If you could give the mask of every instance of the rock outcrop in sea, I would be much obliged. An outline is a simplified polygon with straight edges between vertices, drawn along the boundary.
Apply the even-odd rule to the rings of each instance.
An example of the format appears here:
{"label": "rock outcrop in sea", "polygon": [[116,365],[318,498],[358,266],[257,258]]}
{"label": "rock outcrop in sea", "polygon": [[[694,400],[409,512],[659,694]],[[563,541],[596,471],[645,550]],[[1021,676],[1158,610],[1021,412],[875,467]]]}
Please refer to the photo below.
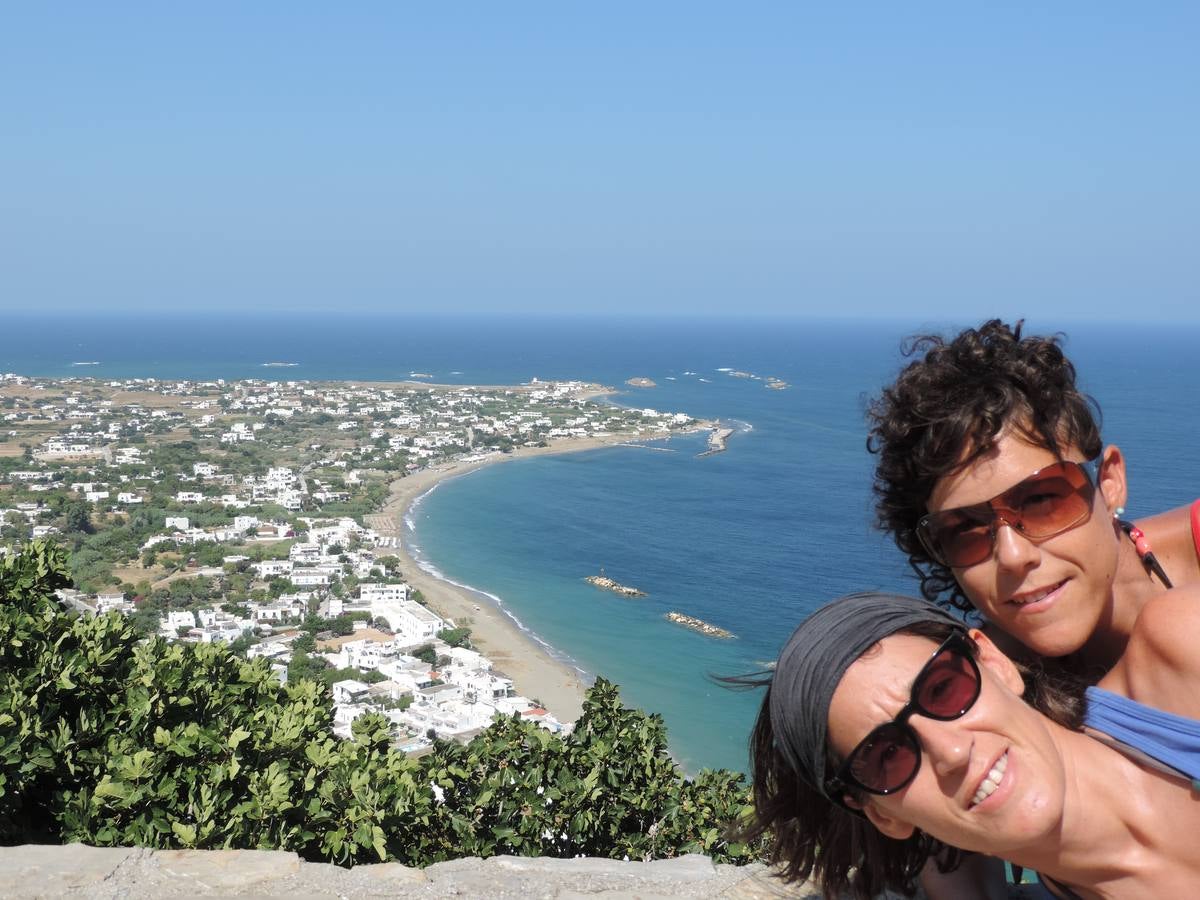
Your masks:
{"label": "rock outcrop in sea", "polygon": [[599,575],[588,576],[585,580],[592,585],[602,589],[607,590],[622,596],[631,597],[641,597],[646,596],[645,592],[633,587],[623,585],[604,575],[602,570]]}
{"label": "rock outcrop in sea", "polygon": [[732,638],[736,635],[729,631],[697,618],[674,611],[665,614],[666,619],[711,637],[722,638]]}

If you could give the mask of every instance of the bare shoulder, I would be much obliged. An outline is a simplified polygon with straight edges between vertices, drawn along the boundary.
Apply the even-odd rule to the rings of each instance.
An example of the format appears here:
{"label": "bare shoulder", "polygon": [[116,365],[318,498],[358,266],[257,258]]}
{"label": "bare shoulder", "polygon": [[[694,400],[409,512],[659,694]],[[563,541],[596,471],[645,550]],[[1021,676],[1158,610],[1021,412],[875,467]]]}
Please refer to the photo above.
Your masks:
{"label": "bare shoulder", "polygon": [[1200,582],[1195,582],[1161,593],[1147,602],[1139,614],[1124,655],[1112,672],[1101,682],[1102,686],[1114,688],[1134,699],[1180,715],[1200,716],[1200,658],[1195,649],[1200,638]]}
{"label": "bare shoulder", "polygon": [[1137,520],[1136,524],[1145,533],[1151,547],[1175,585],[1182,585],[1200,581],[1200,562],[1192,529],[1191,508],[1190,504]]}
{"label": "bare shoulder", "polygon": [[1130,649],[1160,655],[1164,662],[1175,662],[1175,655],[1194,662],[1200,671],[1200,655],[1195,652],[1196,642],[1200,637],[1200,584],[1193,581],[1152,597],[1142,608],[1130,639]]}

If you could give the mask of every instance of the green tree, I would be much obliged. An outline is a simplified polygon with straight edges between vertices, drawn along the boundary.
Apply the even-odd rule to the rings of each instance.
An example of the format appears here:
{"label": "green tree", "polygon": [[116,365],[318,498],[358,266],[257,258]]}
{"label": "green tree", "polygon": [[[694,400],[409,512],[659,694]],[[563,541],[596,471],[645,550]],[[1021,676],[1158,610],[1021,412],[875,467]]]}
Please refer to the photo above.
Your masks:
{"label": "green tree", "polygon": [[63,529],[67,532],[78,532],[88,534],[92,533],[94,529],[91,520],[91,504],[83,500],[68,500],[62,506],[60,514],[63,520]]}
{"label": "green tree", "polygon": [[330,667],[320,656],[313,656],[302,650],[294,652],[288,667],[288,677],[289,681],[304,679],[322,679],[324,671]]}
{"label": "green tree", "polygon": [[469,627],[464,626],[451,629],[444,629],[438,633],[438,638],[447,644],[452,647],[470,647],[470,637],[471,631]]}
{"label": "green tree", "polygon": [[388,720],[374,713],[355,720],[352,741],[332,737],[332,710],[322,662],[297,651],[287,684],[281,686],[264,660],[242,660],[223,645],[174,643],[142,636],[120,615],[70,616],[53,599],[52,591],[67,584],[63,551],[40,540],[0,562],[0,844],[79,842],[102,846],[284,849],[311,859],[347,864],[384,859],[420,866],[462,855],[585,855],[650,859],[700,851],[722,861],[749,862],[760,850],[727,839],[727,826],[747,812],[749,799],[742,775],[718,770],[687,779],[669,757],[661,718],[622,706],[615,686],[600,678],[589,692],[573,735],[562,739],[516,716],[502,717],[466,746],[440,741],[419,761],[392,750]]}
{"label": "green tree", "polygon": [[300,652],[311,653],[315,651],[315,639],[313,634],[306,632],[301,635],[291,642],[291,647],[294,652]]}
{"label": "green tree", "polygon": [[436,652],[432,644],[425,644],[413,651],[411,655],[416,658],[433,666],[436,662]]}

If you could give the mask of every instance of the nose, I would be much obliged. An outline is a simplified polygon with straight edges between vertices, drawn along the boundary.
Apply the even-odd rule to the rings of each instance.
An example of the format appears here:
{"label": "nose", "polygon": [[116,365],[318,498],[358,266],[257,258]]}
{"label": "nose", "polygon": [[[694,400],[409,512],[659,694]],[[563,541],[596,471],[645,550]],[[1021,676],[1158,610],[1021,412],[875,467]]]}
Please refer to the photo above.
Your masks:
{"label": "nose", "polygon": [[917,734],[928,763],[932,765],[938,776],[948,776],[966,767],[969,763],[973,746],[973,736],[969,731],[961,727],[957,720],[949,721],[938,721],[919,716],[915,716],[908,722]]}
{"label": "nose", "polygon": [[1022,571],[1031,567],[1037,562],[1038,546],[1028,538],[1016,527],[1008,522],[1002,514],[997,517],[995,525],[994,551],[997,562],[1002,568],[1012,571]]}

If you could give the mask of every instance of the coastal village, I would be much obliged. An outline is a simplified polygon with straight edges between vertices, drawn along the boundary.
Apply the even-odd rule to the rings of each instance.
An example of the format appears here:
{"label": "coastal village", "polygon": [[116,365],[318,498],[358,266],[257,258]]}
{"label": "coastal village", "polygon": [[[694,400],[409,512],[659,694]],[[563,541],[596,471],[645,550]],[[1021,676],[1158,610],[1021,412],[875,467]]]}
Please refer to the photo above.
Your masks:
{"label": "coastal village", "polygon": [[382,512],[394,482],[434,469],[485,463],[526,449],[665,437],[673,432],[712,427],[681,413],[628,409],[599,401],[609,390],[580,382],[538,382],[508,387],[437,386],[415,382],[357,384],[262,380],[193,382],[144,379],[38,378],[0,374],[0,558],[34,538],[59,542],[70,551],[73,587],[58,591],[63,605],[83,615],[124,614],[144,633],[175,641],[227,644],[250,659],[263,658],[282,681],[299,677],[323,678],[331,689],[337,735],[349,737],[353,720],[367,712],[381,712],[392,724],[394,745],[417,754],[438,738],[466,740],[486,727],[497,714],[518,715],[555,732],[570,730],[535,698],[517,693],[513,680],[471,645],[471,616],[452,619],[431,608],[402,568],[397,517]]}

